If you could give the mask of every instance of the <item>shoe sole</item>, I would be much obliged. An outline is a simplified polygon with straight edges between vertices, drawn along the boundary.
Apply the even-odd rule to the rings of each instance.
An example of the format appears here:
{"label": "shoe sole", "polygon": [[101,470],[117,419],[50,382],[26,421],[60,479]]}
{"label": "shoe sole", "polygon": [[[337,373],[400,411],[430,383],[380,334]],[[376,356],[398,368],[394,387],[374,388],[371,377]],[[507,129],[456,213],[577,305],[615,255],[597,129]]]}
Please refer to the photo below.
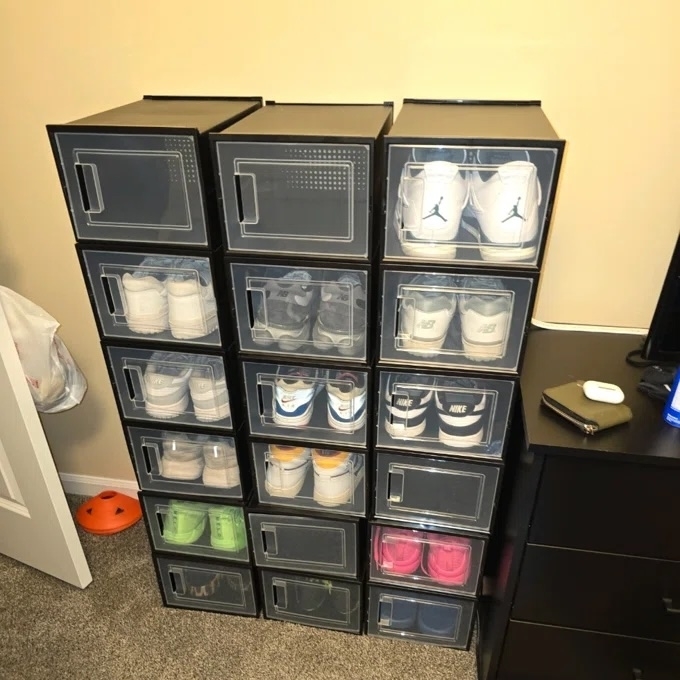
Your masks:
{"label": "shoe sole", "polygon": [[[236,472],[229,472],[229,468],[218,469],[210,468],[206,466],[203,470],[202,479],[203,484],[206,486],[229,489],[240,486],[240,481],[238,473],[238,468],[236,468]],[[231,479],[232,475],[234,475],[236,479]]]}
{"label": "shoe sole", "polygon": [[366,412],[364,411],[359,419],[348,423],[341,422],[336,420],[328,410],[327,413],[328,422],[330,426],[339,431],[348,433],[352,433],[360,429],[364,426],[366,418]]}
{"label": "shoe sole", "polygon": [[462,342],[465,357],[473,361],[490,361],[503,358],[505,353],[504,348],[505,342],[501,341],[496,343],[482,344],[471,342],[462,335]]}
{"label": "shoe sole", "polygon": [[349,486],[340,496],[324,496],[317,491],[316,483],[314,486],[313,500],[324,507],[334,507],[348,503],[351,499],[354,492],[364,477],[365,470],[363,466],[359,474],[354,474],[354,484]]}
{"label": "shoe sole", "polygon": [[313,412],[313,400],[311,400],[309,410],[299,416],[291,417],[280,415],[275,409],[273,419],[276,424],[283,426],[295,427],[306,426],[311,420]]}
{"label": "shoe sole", "polygon": [[163,470],[161,476],[165,479],[188,481],[196,480],[200,477],[203,471],[202,466],[196,466],[191,472],[180,470],[182,464],[165,461],[162,466]]}
{"label": "shoe sole", "polygon": [[133,320],[127,319],[127,327],[133,332],[140,334],[156,334],[161,333],[168,329],[168,319],[167,314],[163,314],[156,316],[138,317]]}
{"label": "shoe sole", "polygon": [[413,257],[441,260],[455,259],[457,251],[456,245],[445,245],[442,243],[430,244],[432,243],[415,244],[411,241],[407,242],[401,239],[400,244],[404,254]]}
{"label": "shoe sole", "polygon": [[[308,341],[309,335],[309,323],[306,323],[297,335],[288,334],[284,331],[277,331],[278,335],[274,334],[271,329],[267,328],[257,329],[251,329],[251,338],[255,344],[264,347],[268,347],[278,342],[279,348],[283,351],[290,352],[295,351],[304,345]],[[255,332],[260,333],[268,333],[270,337],[254,337]]]}
{"label": "shoe sole", "polygon": [[217,407],[209,408],[198,407],[194,401],[194,414],[197,420],[204,422],[215,422],[230,417],[230,407],[228,403]]}
{"label": "shoe sole", "polygon": [[[365,334],[361,333],[353,336],[344,336],[339,342],[334,340],[328,335],[323,335],[317,324],[315,324],[312,335],[314,347],[319,350],[324,351],[332,349],[337,349],[338,353],[344,356],[355,356],[362,350]],[[349,340],[349,344],[339,344],[345,340]]]}
{"label": "shoe sole", "polygon": [[147,400],[145,403],[145,409],[147,414],[153,418],[165,420],[175,418],[185,413],[188,406],[189,400],[188,395],[184,394],[180,400],[174,404],[159,406],[161,405],[155,405]]}
{"label": "shoe sole", "polygon": [[399,349],[403,349],[411,353],[426,357],[433,357],[438,355],[446,340],[446,333],[443,337],[430,340],[420,340],[412,338],[400,338],[401,346]]}
{"label": "shoe sole", "polygon": [[401,425],[397,425],[390,423],[388,419],[385,419],[385,428],[388,434],[394,438],[413,438],[419,436],[425,431],[427,422],[424,418],[422,423],[416,426],[408,427]]}
{"label": "shoe sole", "polygon": [[458,437],[447,433],[440,429],[439,430],[439,438],[440,442],[450,447],[463,449],[472,447],[481,444],[483,437],[484,428],[482,427],[479,432],[467,437]]}
{"label": "shoe sole", "polygon": [[298,495],[304,484],[307,472],[307,468],[305,468],[305,474],[292,487],[275,487],[265,478],[265,488],[268,494],[275,497],[294,498]]}
{"label": "shoe sole", "polygon": [[213,332],[217,329],[217,319],[216,314],[202,319],[197,319],[179,323],[180,322],[170,323],[170,331],[173,337],[177,339],[193,339],[203,337]]}
{"label": "shoe sole", "polygon": [[[480,242],[478,246],[481,258],[486,261],[509,262],[522,261],[536,258],[537,246],[533,245],[522,247],[508,247],[488,245],[482,245]],[[479,241],[481,227],[464,220],[462,222],[462,227],[467,231],[475,236]]]}

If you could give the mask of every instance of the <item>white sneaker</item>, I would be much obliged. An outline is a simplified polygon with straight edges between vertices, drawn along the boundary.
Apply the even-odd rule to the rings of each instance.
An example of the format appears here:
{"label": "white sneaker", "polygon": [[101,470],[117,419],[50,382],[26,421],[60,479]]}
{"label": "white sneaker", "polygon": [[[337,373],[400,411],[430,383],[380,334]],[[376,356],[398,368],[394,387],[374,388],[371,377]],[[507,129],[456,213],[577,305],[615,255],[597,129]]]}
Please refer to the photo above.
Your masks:
{"label": "white sneaker", "polygon": [[318,449],[314,449],[312,453],[314,476],[314,488],[313,499],[322,506],[333,507],[351,502],[356,488],[364,476],[364,458],[353,453]]}
{"label": "white sneaker", "polygon": [[189,403],[188,390],[188,385],[192,371],[189,357],[185,355],[163,352],[154,352],[144,372],[145,410],[149,416],[159,419],[169,419],[174,418],[186,412]]}
{"label": "white sneaker", "polygon": [[240,485],[239,467],[235,449],[228,441],[215,441],[203,443],[202,449],[204,464],[202,477],[203,483],[207,486],[223,488],[232,488]]}
{"label": "white sneaker", "polygon": [[189,388],[193,404],[195,417],[202,422],[214,422],[230,417],[230,407],[226,379],[220,359],[205,364],[205,360],[201,356],[202,362],[195,366],[189,382]]}
{"label": "white sneaker", "polygon": [[467,358],[476,361],[489,361],[502,358],[505,354],[512,309],[512,296],[499,280],[491,277],[466,278],[464,285],[465,292],[459,295],[459,301],[461,324],[461,334],[464,353]]}
{"label": "white sneaker", "polygon": [[266,492],[273,496],[295,498],[303,486],[310,463],[311,452],[309,448],[276,445],[270,445],[268,454],[265,481]]}
{"label": "white sneaker", "polygon": [[162,477],[169,479],[190,481],[200,477],[204,466],[201,444],[191,441],[185,436],[165,432],[162,442],[162,457],[159,471]]}
{"label": "white sneaker", "polygon": [[411,353],[426,357],[436,356],[445,343],[450,325],[456,309],[456,296],[453,290],[455,285],[450,277],[423,275],[417,275],[410,283],[415,287],[411,290],[405,287],[406,292],[402,296],[399,314],[399,335],[400,347]]}
{"label": "white sneaker", "polygon": [[395,215],[402,249],[405,254],[416,257],[443,260],[455,259],[456,251],[455,239],[458,233],[462,212],[468,200],[468,182],[457,164],[445,161],[434,161],[425,163],[407,163],[403,168],[399,189],[399,198]]}
{"label": "white sneaker", "polygon": [[[157,262],[165,262],[158,258],[145,258],[139,269],[132,274],[126,272],[122,278],[124,309],[128,327],[133,332],[143,334],[154,334],[164,332],[168,327],[168,303],[163,273],[156,273]],[[141,268],[148,265],[148,269]]]}
{"label": "white sneaker", "polygon": [[335,429],[343,432],[352,433],[363,427],[366,419],[366,385],[363,376],[348,372],[337,372],[333,379],[327,382],[326,387],[328,400],[327,407],[328,424]]}
{"label": "white sneaker", "polygon": [[479,224],[479,229],[466,224],[466,228],[476,234],[480,242],[480,254],[485,261],[512,262],[535,258],[537,252],[538,220],[539,208],[542,198],[535,165],[531,162],[518,160],[505,163],[493,171],[476,171],[471,174],[470,185],[470,210]]}
{"label": "white sneaker", "polygon": [[318,386],[315,380],[316,372],[311,369],[281,366],[278,370],[275,385],[275,408],[273,416],[274,422],[279,425],[298,428],[306,426],[310,422],[313,412],[314,400],[318,390]]}
{"label": "white sneaker", "polygon": [[184,259],[179,262],[178,267],[179,271],[175,271],[166,282],[166,286],[168,298],[168,318],[171,334],[178,339],[193,339],[205,336],[213,332],[217,327],[216,301],[207,261]]}

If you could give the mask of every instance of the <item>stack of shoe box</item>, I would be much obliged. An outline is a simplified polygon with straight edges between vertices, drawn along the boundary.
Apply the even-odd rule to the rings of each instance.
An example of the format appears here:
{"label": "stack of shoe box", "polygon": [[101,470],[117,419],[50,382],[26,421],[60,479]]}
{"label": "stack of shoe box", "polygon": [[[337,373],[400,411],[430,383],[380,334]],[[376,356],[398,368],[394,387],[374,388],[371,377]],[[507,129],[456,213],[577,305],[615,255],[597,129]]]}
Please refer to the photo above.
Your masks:
{"label": "stack of shoe box", "polygon": [[256,616],[258,607],[243,509],[250,493],[249,464],[237,450],[240,399],[234,397],[234,381],[229,372],[232,338],[223,265],[223,250],[214,192],[208,133],[224,128],[261,107],[261,99],[147,97],[142,100],[48,130],[77,242],[77,249],[136,475],[161,591],[166,605]]}
{"label": "stack of shoe box", "polygon": [[384,156],[381,139],[393,120],[390,105],[305,105],[269,103],[263,108],[211,138],[228,253],[226,257],[231,289],[255,491],[247,515],[266,617],[356,633],[362,633],[366,522],[374,403],[371,369],[375,350],[376,287],[374,262],[380,240],[373,237],[380,220],[379,165]]}
{"label": "stack of shoe box", "polygon": [[369,634],[468,649],[481,585],[487,543],[495,515],[509,425],[518,389],[517,378],[536,291],[564,147],[537,102],[476,103],[406,101],[386,140],[385,220],[381,267],[379,354],[376,379],[377,421],[374,507],[369,528],[370,553],[367,626]]}

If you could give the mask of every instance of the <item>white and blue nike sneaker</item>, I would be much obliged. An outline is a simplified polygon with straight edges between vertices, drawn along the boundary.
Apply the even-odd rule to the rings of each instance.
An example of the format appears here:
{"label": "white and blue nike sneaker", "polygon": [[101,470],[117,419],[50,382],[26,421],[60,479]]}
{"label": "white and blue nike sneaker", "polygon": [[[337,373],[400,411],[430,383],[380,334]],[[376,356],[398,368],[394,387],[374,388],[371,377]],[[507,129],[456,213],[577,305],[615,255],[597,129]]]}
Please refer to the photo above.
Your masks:
{"label": "white and blue nike sneaker", "polygon": [[316,378],[316,373],[314,369],[299,367],[287,367],[281,366],[277,372],[275,388],[275,399],[274,422],[279,425],[297,428],[304,427],[310,422],[313,411],[314,399],[319,389]]}
{"label": "white and blue nike sneaker", "polygon": [[366,418],[366,386],[364,377],[350,372],[337,372],[333,378],[326,383],[326,388],[328,396],[328,422],[331,427],[342,432],[352,433],[357,431],[364,426]]}

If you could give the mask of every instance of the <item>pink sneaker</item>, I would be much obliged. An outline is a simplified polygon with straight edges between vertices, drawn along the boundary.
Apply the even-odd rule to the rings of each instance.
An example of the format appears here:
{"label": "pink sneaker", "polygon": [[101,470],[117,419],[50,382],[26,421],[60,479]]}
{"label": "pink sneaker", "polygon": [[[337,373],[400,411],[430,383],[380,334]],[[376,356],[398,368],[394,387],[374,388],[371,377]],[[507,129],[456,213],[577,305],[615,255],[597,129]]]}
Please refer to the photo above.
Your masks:
{"label": "pink sneaker", "polygon": [[470,573],[471,551],[471,544],[469,540],[461,537],[437,535],[429,534],[428,538],[431,542],[428,549],[426,571],[433,580],[446,585],[464,585],[468,580]]}
{"label": "pink sneaker", "polygon": [[423,547],[422,542],[424,532],[416,530],[376,527],[374,531],[374,559],[377,566],[385,573],[402,574],[411,574],[418,570],[421,560]]}

